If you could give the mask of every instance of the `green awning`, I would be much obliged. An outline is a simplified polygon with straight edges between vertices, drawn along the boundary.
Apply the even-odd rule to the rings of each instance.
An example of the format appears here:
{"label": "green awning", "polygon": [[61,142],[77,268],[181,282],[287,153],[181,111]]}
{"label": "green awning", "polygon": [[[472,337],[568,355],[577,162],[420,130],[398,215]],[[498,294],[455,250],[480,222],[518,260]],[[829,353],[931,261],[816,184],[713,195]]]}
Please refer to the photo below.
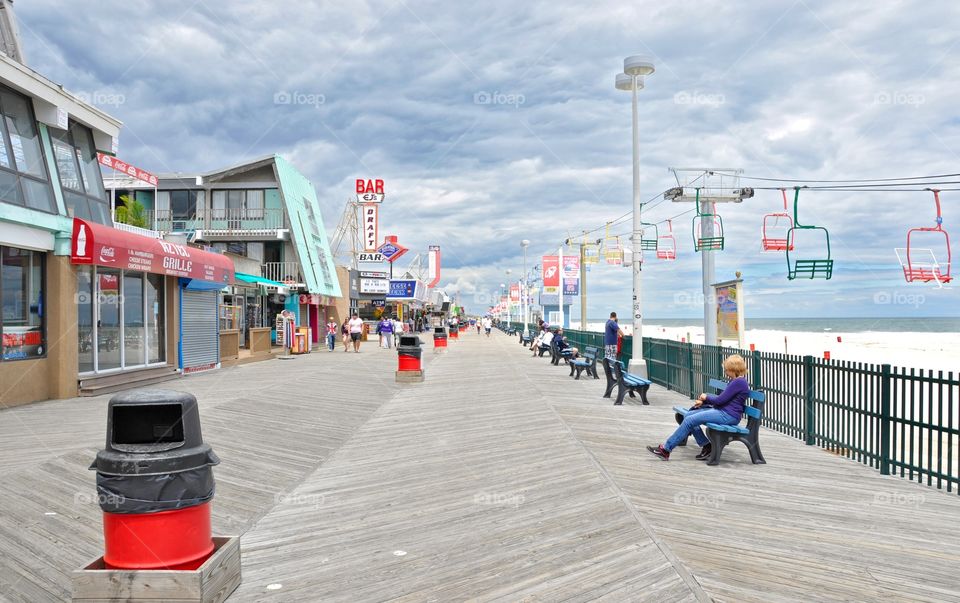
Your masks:
{"label": "green awning", "polygon": [[238,281],[254,284],[278,287],[285,287],[283,283],[259,276],[251,275],[239,272],[235,272],[235,279]]}

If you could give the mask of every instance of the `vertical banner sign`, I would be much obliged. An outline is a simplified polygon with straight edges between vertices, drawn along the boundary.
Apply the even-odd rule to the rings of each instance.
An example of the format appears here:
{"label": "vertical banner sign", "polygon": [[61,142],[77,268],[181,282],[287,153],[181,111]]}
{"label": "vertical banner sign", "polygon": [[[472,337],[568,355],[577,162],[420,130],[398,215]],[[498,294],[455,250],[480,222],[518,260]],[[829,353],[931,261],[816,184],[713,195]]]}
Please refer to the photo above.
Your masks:
{"label": "vertical banner sign", "polygon": [[363,226],[364,234],[364,249],[369,252],[376,251],[379,245],[378,226],[378,205],[371,203],[362,205]]}
{"label": "vertical banner sign", "polygon": [[510,298],[511,302],[520,302],[520,288],[519,284],[510,286]]}
{"label": "vertical banner sign", "polygon": [[428,281],[427,285],[430,289],[434,287],[440,282],[441,266],[441,261],[440,246],[436,245],[430,245],[428,253]]}
{"label": "vertical banner sign", "polygon": [[569,256],[563,255],[563,295],[567,297],[579,296],[580,268],[580,258],[577,256]]}
{"label": "vertical banner sign", "polygon": [[558,257],[554,255],[542,257],[543,283],[543,293],[548,294],[558,294],[560,287],[560,272],[558,264]]}

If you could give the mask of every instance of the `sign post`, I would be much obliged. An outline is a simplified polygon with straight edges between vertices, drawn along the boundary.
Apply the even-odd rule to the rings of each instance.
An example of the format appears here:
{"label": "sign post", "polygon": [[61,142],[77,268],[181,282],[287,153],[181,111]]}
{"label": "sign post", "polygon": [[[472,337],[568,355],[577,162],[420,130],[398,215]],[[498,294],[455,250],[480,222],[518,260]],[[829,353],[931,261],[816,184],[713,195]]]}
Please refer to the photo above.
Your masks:
{"label": "sign post", "polygon": [[739,272],[736,279],[719,283],[715,283],[711,285],[714,297],[714,307],[717,330],[717,339],[720,344],[724,341],[736,341],[739,348],[743,348],[744,342],[744,310],[742,280]]}

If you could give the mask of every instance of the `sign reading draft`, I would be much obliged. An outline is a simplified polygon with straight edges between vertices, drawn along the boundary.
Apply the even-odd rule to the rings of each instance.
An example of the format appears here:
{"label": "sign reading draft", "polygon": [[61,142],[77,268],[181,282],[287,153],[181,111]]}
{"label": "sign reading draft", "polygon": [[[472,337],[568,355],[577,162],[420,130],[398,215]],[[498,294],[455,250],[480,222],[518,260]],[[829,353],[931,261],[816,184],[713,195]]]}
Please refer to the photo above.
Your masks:
{"label": "sign reading draft", "polygon": [[371,203],[361,206],[364,237],[364,247],[365,251],[372,252],[377,250],[378,242],[379,238],[378,233],[378,213],[379,205]]}

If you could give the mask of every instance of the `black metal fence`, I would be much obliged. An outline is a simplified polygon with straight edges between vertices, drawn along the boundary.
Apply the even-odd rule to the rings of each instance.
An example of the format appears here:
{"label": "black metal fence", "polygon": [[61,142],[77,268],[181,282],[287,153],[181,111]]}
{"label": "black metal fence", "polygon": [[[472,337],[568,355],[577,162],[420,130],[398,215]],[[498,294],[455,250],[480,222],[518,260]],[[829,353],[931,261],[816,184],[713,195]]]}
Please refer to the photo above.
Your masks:
{"label": "black metal fence", "polygon": [[723,379],[722,360],[737,352],[747,360],[751,387],[766,392],[765,426],[875,468],[885,475],[895,475],[949,491],[960,490],[960,379],[954,372],[900,368],[885,364],[879,365],[693,344],[661,339],[643,338],[643,352],[650,380],[693,398],[704,391],[710,378]]}

